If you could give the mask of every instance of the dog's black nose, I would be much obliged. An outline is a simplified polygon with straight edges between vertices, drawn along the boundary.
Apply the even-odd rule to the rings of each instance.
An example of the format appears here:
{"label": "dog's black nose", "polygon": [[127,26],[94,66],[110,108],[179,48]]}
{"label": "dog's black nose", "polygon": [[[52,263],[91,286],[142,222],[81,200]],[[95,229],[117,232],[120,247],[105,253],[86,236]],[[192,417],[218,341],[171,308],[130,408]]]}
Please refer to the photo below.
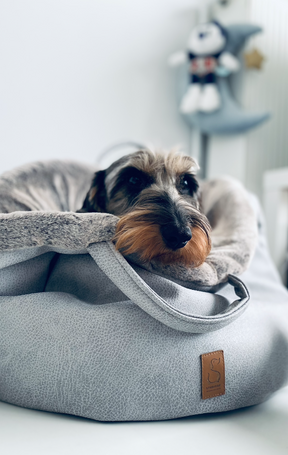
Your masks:
{"label": "dog's black nose", "polygon": [[184,227],[179,228],[179,227],[173,224],[169,224],[161,227],[161,231],[162,237],[167,247],[176,250],[184,247],[192,237],[192,235],[191,231],[189,227]]}

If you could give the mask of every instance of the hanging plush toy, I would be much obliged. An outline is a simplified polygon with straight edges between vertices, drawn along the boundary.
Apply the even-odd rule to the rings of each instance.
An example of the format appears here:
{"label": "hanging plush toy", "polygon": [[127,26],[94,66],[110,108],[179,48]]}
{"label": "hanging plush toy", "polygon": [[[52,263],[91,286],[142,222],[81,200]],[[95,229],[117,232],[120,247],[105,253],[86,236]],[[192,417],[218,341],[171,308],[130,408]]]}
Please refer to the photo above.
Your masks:
{"label": "hanging plush toy", "polygon": [[182,113],[187,114],[199,111],[204,112],[213,112],[221,107],[221,99],[216,80],[216,75],[227,75],[238,70],[240,67],[239,60],[229,52],[225,51],[227,40],[227,34],[225,30],[216,20],[209,23],[197,25],[193,30],[188,39],[187,53],[181,51],[171,56],[168,62],[174,66],[184,62],[188,58],[189,62],[190,82],[188,89],[181,101],[180,110]]}

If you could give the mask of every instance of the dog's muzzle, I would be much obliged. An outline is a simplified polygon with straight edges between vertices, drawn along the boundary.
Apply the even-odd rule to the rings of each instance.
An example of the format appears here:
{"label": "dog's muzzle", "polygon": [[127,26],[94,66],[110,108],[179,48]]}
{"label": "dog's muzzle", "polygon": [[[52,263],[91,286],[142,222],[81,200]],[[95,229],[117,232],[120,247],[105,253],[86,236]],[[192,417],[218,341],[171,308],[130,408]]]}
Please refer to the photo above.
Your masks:
{"label": "dog's muzzle", "polygon": [[169,224],[161,227],[160,230],[163,240],[168,248],[175,250],[180,249],[186,246],[186,245],[192,237],[192,233],[190,227],[180,227],[175,224]]}

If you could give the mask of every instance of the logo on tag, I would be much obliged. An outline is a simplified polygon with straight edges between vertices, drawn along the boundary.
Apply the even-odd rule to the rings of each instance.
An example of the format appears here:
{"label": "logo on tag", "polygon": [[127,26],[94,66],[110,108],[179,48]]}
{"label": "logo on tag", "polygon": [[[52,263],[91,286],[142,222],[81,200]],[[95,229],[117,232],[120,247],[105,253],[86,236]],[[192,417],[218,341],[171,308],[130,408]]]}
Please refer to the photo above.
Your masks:
{"label": "logo on tag", "polygon": [[202,399],[207,399],[223,395],[225,394],[225,373],[224,354],[223,350],[201,355],[202,369]]}

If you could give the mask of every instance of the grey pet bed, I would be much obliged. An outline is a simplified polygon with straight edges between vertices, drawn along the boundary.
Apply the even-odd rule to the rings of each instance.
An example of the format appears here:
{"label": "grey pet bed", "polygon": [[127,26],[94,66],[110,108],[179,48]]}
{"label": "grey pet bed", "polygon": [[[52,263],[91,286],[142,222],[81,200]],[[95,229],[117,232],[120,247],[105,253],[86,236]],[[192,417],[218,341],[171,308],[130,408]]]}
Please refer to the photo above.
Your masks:
{"label": "grey pet bed", "polygon": [[[95,213],[73,213],[80,207],[90,184],[92,169],[80,164],[65,162],[35,163],[5,174],[0,179],[0,342],[0,400],[26,407],[70,414],[108,421],[168,419],[202,413],[225,411],[259,403],[288,382],[288,293],[281,284],[267,251],[262,218],[257,201],[246,193],[238,183],[230,180],[217,180],[202,184],[202,205],[212,225],[212,250],[205,263],[197,269],[186,269],[178,265],[161,267],[155,261],[149,264],[130,263],[117,252],[111,242],[118,219],[112,215]],[[225,389],[209,398],[203,396],[201,356],[210,353],[216,356],[208,366],[212,385],[220,375],[216,362],[218,355],[224,355],[225,366]],[[222,388],[224,373],[221,369]]]}

